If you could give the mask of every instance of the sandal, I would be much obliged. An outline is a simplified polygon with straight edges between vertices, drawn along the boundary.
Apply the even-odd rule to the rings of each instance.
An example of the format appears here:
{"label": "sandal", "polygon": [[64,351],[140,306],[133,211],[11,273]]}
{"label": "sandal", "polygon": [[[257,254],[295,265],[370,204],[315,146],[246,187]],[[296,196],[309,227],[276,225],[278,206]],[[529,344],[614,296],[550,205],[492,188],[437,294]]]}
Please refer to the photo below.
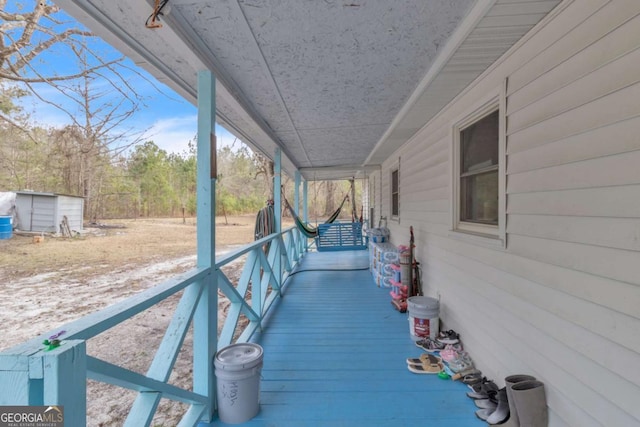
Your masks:
{"label": "sandal", "polygon": [[423,354],[418,358],[407,358],[406,361],[408,365],[421,365],[425,364],[432,365],[439,365],[442,363],[442,359],[440,357],[429,354]]}
{"label": "sandal", "polygon": [[437,374],[443,370],[443,365],[441,360],[439,357],[429,354],[424,354],[417,358],[411,358],[407,359],[408,368],[411,372],[421,374]]}
{"label": "sandal", "polygon": [[408,366],[409,371],[419,374],[437,374],[443,370],[443,365],[440,363],[435,365],[427,364],[416,365],[410,364]]}

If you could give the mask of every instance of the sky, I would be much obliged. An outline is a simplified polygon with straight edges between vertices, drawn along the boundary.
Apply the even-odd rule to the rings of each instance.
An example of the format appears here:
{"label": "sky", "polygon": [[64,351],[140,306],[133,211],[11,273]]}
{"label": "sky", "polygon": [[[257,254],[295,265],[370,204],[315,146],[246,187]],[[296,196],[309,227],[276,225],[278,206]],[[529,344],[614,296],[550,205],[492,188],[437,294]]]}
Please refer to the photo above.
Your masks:
{"label": "sky", "polygon": [[[189,141],[194,140],[197,129],[197,109],[169,88],[138,67],[128,59],[125,64],[128,69],[122,69],[121,73],[143,98],[143,103],[132,119],[125,123],[123,129],[130,130],[130,134],[141,137],[141,142],[150,140],[167,152],[179,154],[187,151]],[[20,101],[21,106],[31,115],[31,119],[36,125],[61,127],[71,123],[68,114],[50,103],[43,102],[35,96],[27,96]],[[34,66],[33,72],[49,75],[53,72],[62,75],[77,70],[75,57],[63,46],[55,46],[50,50],[38,56],[38,60],[33,62]],[[74,104],[70,97],[46,84],[34,85],[42,98],[53,101],[68,111],[74,109]],[[122,55],[97,37],[89,43],[92,50],[107,58],[118,57]],[[218,147],[234,144],[235,137],[223,128],[216,124]],[[62,22],[55,27],[58,31],[71,27],[83,27],[71,17],[63,12],[56,17]],[[97,80],[94,84],[97,90],[110,90],[106,87],[101,87],[102,83]],[[10,0],[7,9],[19,4]]]}

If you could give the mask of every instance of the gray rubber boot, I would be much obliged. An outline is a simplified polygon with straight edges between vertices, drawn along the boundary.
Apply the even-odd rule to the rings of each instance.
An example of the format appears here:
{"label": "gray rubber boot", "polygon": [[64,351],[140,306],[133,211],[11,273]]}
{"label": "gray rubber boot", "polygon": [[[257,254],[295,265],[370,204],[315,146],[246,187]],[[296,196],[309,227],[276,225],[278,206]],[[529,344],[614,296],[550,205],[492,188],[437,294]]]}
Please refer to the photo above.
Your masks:
{"label": "gray rubber boot", "polygon": [[505,386],[509,405],[510,415],[509,419],[504,423],[500,424],[501,426],[506,427],[520,427],[518,416],[514,402],[511,387],[519,382],[536,380],[536,378],[532,376],[528,375],[512,375],[505,378]]}
{"label": "gray rubber boot", "polygon": [[493,425],[503,425],[509,418],[510,414],[509,405],[507,399],[506,389],[504,388],[499,390],[497,396],[498,404],[496,409],[486,420],[488,424]]}
{"label": "gray rubber boot", "polygon": [[512,395],[520,425],[520,427],[548,427],[548,410],[546,402],[546,396],[543,383],[536,380],[518,382],[511,386]]}

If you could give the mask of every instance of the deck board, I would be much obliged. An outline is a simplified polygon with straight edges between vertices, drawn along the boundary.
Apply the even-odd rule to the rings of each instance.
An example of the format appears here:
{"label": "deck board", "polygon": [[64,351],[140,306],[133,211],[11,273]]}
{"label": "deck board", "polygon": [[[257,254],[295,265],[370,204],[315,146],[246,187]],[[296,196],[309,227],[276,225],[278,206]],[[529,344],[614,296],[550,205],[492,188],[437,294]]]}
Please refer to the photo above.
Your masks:
{"label": "deck board", "polygon": [[[468,389],[461,383],[440,379],[435,375],[417,375],[407,371],[405,359],[422,354],[409,337],[407,316],[392,309],[387,290],[376,287],[368,270],[368,250],[336,253],[310,253],[303,259],[297,272],[289,279],[284,296],[257,341],[264,347],[264,363],[262,374],[259,414],[243,426],[356,426],[407,426],[458,427],[487,426],[474,416],[475,406],[465,394]],[[217,421],[210,425],[222,426],[226,425]]]}

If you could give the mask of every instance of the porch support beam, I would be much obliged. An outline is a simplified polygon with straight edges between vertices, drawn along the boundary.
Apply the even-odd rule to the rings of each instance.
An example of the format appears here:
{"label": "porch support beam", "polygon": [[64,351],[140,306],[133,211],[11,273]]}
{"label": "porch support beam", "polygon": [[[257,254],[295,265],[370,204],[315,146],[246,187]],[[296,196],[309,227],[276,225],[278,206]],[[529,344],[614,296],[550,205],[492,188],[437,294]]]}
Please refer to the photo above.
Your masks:
{"label": "porch support beam", "polygon": [[308,181],[304,179],[303,186],[303,218],[305,223],[309,223],[308,216]]}
{"label": "porch support beam", "polygon": [[282,221],[281,214],[282,210],[281,205],[281,149],[276,147],[274,158],[274,204],[275,226],[275,232],[279,234],[282,230]]}
{"label": "porch support beam", "polygon": [[198,267],[210,268],[209,274],[203,278],[203,290],[194,314],[193,363],[193,392],[207,397],[207,406],[203,419],[211,422],[215,411],[215,382],[213,361],[217,348],[217,335],[218,277],[215,260],[215,217],[216,159],[215,120],[216,115],[215,92],[215,78],[210,70],[198,71],[198,124],[197,147],[197,263]]}
{"label": "porch support beam", "polygon": [[295,175],[295,180],[294,201],[294,210],[297,216],[299,214],[300,198],[299,191],[301,179],[301,175],[299,171],[296,170]]}
{"label": "porch support beam", "polygon": [[[304,222],[308,224],[309,221],[308,216],[308,181],[305,179],[303,183],[303,218]],[[298,235],[302,242],[301,253],[302,251],[306,252],[308,249],[308,242],[305,236],[301,233]]]}

